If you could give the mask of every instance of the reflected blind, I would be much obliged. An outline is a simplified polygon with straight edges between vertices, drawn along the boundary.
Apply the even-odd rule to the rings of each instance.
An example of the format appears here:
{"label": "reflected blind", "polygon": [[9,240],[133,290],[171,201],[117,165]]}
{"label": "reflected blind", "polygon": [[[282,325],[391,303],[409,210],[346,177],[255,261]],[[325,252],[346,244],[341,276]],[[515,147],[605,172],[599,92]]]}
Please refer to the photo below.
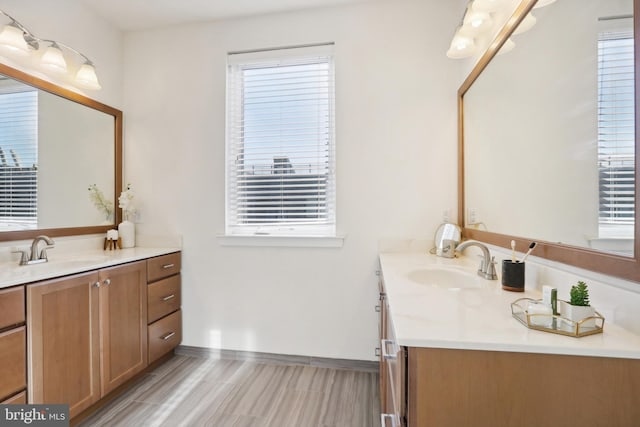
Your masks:
{"label": "reflected blind", "polygon": [[227,234],[318,235],[326,236],[335,235],[334,85],[334,75],[331,45],[228,55],[227,83]]}
{"label": "reflected blind", "polygon": [[634,81],[634,46],[633,31],[614,31],[600,33],[598,43],[598,151],[599,173],[599,218],[600,224],[626,225],[633,224],[635,215],[635,108]]}
{"label": "reflected blind", "polygon": [[6,230],[35,228],[37,224],[37,168],[38,106],[37,91],[13,92],[7,87],[0,87],[0,229]]}

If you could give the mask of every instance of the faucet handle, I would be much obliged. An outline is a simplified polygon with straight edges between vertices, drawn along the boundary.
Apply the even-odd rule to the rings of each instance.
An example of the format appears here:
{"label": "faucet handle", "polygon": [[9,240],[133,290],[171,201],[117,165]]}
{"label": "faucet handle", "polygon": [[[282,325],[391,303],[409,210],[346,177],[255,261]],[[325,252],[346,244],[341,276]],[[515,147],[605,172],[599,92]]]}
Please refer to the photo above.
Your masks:
{"label": "faucet handle", "polygon": [[485,274],[485,278],[491,280],[497,280],[496,265],[495,256],[493,256],[487,267]]}
{"label": "faucet handle", "polygon": [[29,259],[29,252],[26,250],[14,250],[16,251],[12,251],[12,253],[19,253],[21,254],[20,265],[25,265],[28,263]]}

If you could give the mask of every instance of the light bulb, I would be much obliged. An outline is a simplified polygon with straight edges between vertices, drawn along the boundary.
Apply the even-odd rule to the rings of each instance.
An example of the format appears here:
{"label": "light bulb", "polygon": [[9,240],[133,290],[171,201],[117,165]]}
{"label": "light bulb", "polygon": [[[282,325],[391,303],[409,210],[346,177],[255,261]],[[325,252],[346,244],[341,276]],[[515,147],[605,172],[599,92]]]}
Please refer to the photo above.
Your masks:
{"label": "light bulb", "polygon": [[87,62],[82,64],[77,72],[75,82],[77,86],[88,89],[93,90],[97,90],[101,89],[101,85],[99,84],[95,69],[91,63]]}
{"label": "light bulb", "polygon": [[0,33],[0,46],[1,46],[17,54],[24,55],[22,56],[29,54],[29,48],[25,40],[23,31],[14,24],[15,23],[10,23],[12,24],[5,25],[3,29]]}
{"label": "light bulb", "polygon": [[66,73],[67,69],[67,64],[62,52],[58,45],[55,42],[45,49],[44,53],[41,58],[41,64],[42,66],[59,73]]}

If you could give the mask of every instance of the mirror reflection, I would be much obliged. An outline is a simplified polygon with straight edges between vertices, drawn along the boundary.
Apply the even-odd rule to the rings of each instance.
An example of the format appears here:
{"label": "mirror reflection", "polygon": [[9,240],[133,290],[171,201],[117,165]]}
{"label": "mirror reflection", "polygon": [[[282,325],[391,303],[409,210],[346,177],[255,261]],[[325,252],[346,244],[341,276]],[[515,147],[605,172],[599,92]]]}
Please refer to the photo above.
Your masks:
{"label": "mirror reflection", "polygon": [[115,189],[115,137],[114,116],[33,87],[3,75],[0,79],[0,232],[11,231],[92,226],[114,223],[113,211],[110,216],[95,206],[90,197],[89,187],[95,184],[103,193],[106,199],[113,202]]}
{"label": "mirror reflection", "polygon": [[531,30],[514,37],[515,49],[495,57],[464,95],[465,199],[467,227],[527,238],[538,239],[633,257],[635,189],[635,164],[633,0],[563,0],[533,11],[538,21]]}

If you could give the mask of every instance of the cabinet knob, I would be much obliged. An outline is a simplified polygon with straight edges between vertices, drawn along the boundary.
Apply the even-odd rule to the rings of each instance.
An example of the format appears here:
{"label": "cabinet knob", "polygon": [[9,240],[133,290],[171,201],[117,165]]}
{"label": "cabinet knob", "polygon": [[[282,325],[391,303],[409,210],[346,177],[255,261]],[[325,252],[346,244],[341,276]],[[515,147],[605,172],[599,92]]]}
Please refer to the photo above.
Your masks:
{"label": "cabinet knob", "polygon": [[104,283],[102,284],[106,286],[111,284],[111,280],[110,279],[106,279],[102,282]]}
{"label": "cabinet knob", "polygon": [[102,285],[101,284],[98,280],[97,282],[95,282],[91,285],[94,287],[98,288]]}

